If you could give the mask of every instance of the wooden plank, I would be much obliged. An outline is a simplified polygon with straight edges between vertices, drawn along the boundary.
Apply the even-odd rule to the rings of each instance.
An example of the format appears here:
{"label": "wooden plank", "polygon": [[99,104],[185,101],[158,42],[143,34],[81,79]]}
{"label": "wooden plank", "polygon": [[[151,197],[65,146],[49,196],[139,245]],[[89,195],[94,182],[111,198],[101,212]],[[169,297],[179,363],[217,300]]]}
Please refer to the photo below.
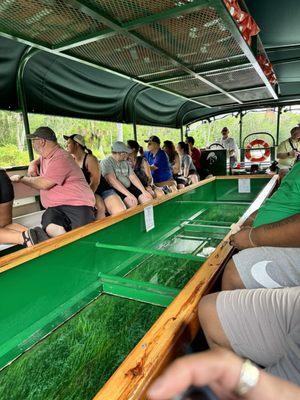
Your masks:
{"label": "wooden plank", "polygon": [[245,174],[241,175],[228,175],[216,176],[215,178],[218,180],[223,180],[240,179],[260,179],[265,178],[270,179],[272,175],[266,174],[254,174],[252,175]]}
{"label": "wooden plank", "polygon": [[28,261],[50,252],[89,235],[130,217],[139,213],[143,212],[144,208],[150,205],[156,206],[178,196],[214,181],[216,178],[212,177],[192,185],[177,192],[166,195],[163,198],[155,199],[143,205],[139,205],[131,209],[125,211],[117,215],[107,217],[103,220],[93,222],[73,230],[61,236],[47,240],[47,241],[36,245],[31,248],[26,248],[0,258],[0,273],[2,273]]}
{"label": "wooden plank", "polygon": [[[151,382],[159,373],[167,363],[174,359],[186,343],[191,342],[199,328],[197,313],[197,306],[202,296],[209,291],[226,262],[232,254],[233,249],[230,245],[228,240],[231,232],[229,232],[213,253],[191,279],[179,294],[137,345],[94,398],[94,400],[139,400],[144,399],[147,388]],[[249,209],[256,209],[260,207],[268,196],[274,189],[277,183],[277,176],[274,176],[238,222],[238,226],[242,224],[249,214]]]}

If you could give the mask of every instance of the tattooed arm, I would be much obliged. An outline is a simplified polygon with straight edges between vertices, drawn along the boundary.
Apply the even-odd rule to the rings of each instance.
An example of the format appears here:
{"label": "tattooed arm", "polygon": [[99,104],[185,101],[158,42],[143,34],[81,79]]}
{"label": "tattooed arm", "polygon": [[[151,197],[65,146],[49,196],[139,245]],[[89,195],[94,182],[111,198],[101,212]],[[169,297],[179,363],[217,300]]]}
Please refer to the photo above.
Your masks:
{"label": "tattooed arm", "polygon": [[300,214],[296,214],[292,216],[276,222],[264,225],[253,229],[251,236],[254,243],[258,246],[290,247],[300,247]]}
{"label": "tattooed arm", "polygon": [[263,225],[256,228],[252,228],[249,226],[243,226],[240,231],[230,236],[230,244],[239,250],[247,249],[247,248],[263,246],[280,247],[300,247],[300,214],[295,214],[295,215],[273,223]]}

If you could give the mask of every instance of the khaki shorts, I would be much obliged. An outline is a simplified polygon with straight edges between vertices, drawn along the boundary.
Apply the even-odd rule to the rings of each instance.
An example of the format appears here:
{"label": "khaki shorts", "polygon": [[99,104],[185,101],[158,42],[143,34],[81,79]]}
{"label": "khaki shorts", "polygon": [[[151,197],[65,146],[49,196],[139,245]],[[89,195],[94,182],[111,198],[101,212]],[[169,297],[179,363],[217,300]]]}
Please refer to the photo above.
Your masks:
{"label": "khaki shorts", "polygon": [[219,293],[216,304],[218,316],[225,334],[229,341],[234,352],[243,357],[248,358],[257,364],[263,367],[272,374],[291,381],[299,385],[300,381],[300,287],[293,288],[273,289],[264,289],[225,291]]}

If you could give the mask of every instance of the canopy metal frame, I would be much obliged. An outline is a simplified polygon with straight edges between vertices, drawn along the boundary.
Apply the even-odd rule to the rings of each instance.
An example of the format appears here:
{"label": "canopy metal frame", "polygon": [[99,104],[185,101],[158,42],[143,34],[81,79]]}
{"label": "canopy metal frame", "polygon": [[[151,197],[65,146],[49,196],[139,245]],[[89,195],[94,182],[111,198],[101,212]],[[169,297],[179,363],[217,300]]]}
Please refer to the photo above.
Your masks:
{"label": "canopy metal frame", "polygon": [[[82,23],[86,32],[75,35],[69,40],[47,42],[44,37],[37,35],[30,36],[30,32],[24,28],[24,24],[13,24],[7,28],[7,24],[3,22],[5,17],[9,16],[9,6],[0,11],[0,35],[15,39],[45,51],[94,67],[120,75],[147,86],[175,95],[200,106],[210,108],[211,105],[203,100],[201,90],[205,89],[204,100],[209,95],[220,94],[234,103],[241,105],[246,103],[231,90],[205,76],[218,70],[225,72],[230,71],[230,67],[235,67],[243,77],[243,67],[250,66],[271,98],[278,99],[276,92],[266,77],[253,52],[244,39],[236,23],[231,16],[222,0],[196,0],[192,1],[184,0],[177,3],[157,1],[149,1],[150,9],[141,16],[123,21],[120,15],[113,15],[105,10],[106,1],[96,0],[65,0],[63,3],[64,11],[69,9],[70,17],[75,13],[86,18]],[[211,12],[216,13],[217,19],[208,20],[206,27],[208,31],[214,25],[221,29],[228,31],[228,38],[235,41],[236,45],[240,47],[240,55],[228,54],[228,57],[222,60],[217,58],[211,60],[212,68],[201,72],[198,67],[203,67],[207,62],[192,64],[185,62],[176,53],[174,44],[172,53],[159,44],[158,35],[154,28],[154,23],[161,28],[163,35],[169,35],[169,39],[172,43],[179,40],[176,32],[168,31],[164,24],[186,17],[195,19],[195,26],[186,33],[185,46],[192,45],[188,41],[191,37],[196,36],[198,19],[203,18]],[[155,57],[173,67],[176,72],[168,76],[168,68],[156,70],[159,74],[166,73],[165,80],[161,77],[156,80],[149,80],[145,73],[138,74],[132,70],[125,72],[123,66],[117,63],[103,64],[96,58],[84,56],[84,52],[91,52],[90,45],[97,44],[100,50],[107,40],[114,38],[124,38],[138,48],[146,50]],[[54,19],[59,17],[56,0],[47,0],[48,11]],[[196,97],[187,93],[189,85],[199,86],[199,92]],[[89,31],[88,18],[104,29]],[[126,4],[126,8],[131,3],[130,7],[141,7],[145,2],[135,0]],[[181,89],[175,86],[175,90],[170,87],[176,79],[182,80]],[[140,29],[147,27],[151,33],[150,38],[140,33]],[[14,7],[25,4],[25,0],[14,0]],[[49,28],[52,35],[55,30],[55,24],[45,28]],[[245,84],[241,84],[240,90],[246,89]],[[222,41],[216,37],[215,43]],[[28,2],[32,8],[33,1]],[[160,11],[151,11],[151,7],[155,9]],[[224,105],[221,100],[220,107]],[[38,18],[36,24],[39,24]],[[198,25],[202,27],[206,25]]]}

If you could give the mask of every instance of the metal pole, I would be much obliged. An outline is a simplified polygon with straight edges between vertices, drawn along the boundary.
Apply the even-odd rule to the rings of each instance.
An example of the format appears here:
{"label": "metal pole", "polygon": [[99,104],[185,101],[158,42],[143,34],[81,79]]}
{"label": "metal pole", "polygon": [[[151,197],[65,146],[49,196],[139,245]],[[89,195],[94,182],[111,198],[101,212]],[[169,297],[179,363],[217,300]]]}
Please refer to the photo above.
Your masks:
{"label": "metal pole", "polygon": [[277,114],[277,121],[276,138],[276,145],[277,147],[279,143],[280,127],[280,119],[282,111],[282,108],[280,107],[278,107]]}
{"label": "metal pole", "polygon": [[17,75],[17,93],[19,106],[21,107],[22,114],[25,131],[28,150],[30,162],[34,159],[32,144],[31,140],[27,139],[27,137],[30,133],[30,128],[27,109],[26,96],[24,85],[24,73],[27,63],[33,55],[37,53],[39,50],[35,48],[28,48],[23,54],[21,58],[18,66]]}
{"label": "metal pole", "polygon": [[180,131],[181,137],[181,141],[184,141],[184,132],[183,127],[181,124]]}
{"label": "metal pole", "polygon": [[242,123],[243,119],[243,115],[241,110],[240,114],[239,127],[239,147],[241,150],[242,142],[242,131],[243,125],[242,127],[243,121]]}
{"label": "metal pole", "polygon": [[137,141],[137,126],[135,121],[135,117],[133,120],[133,128],[134,140]]}

